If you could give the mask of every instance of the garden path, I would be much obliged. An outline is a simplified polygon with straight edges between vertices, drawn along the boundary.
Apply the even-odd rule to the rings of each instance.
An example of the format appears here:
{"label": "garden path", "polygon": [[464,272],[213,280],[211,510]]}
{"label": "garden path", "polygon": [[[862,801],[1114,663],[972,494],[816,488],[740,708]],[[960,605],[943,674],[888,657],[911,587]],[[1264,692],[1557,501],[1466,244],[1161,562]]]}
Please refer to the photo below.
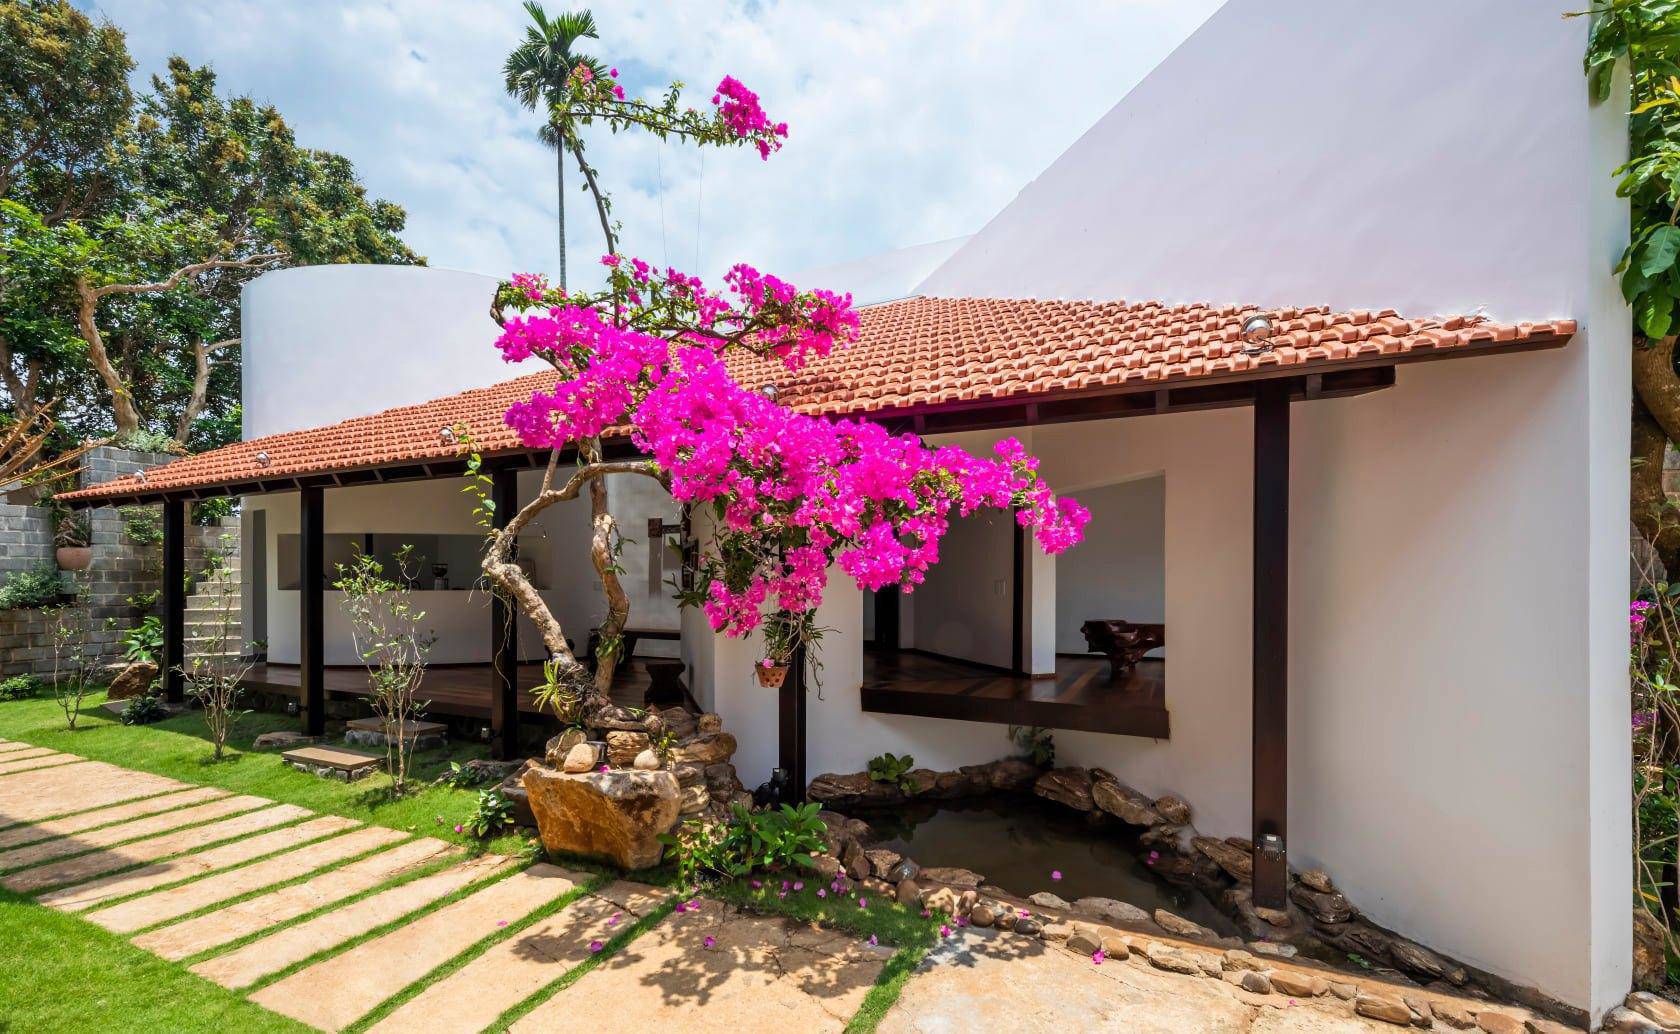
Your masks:
{"label": "garden path", "polygon": [[[497,855],[466,857],[455,845],[251,796],[237,796],[0,739],[0,805],[0,884],[102,926],[276,1012],[323,1031],[544,1032],[566,1029],[684,1030],[690,1034],[845,1030],[881,978],[894,949],[788,918],[756,915],[708,898],[682,902],[658,887]],[[950,1034],[996,1030],[1371,1032],[1398,1028],[1355,1014],[1351,1000],[1251,993],[1225,980],[1156,969],[1142,955],[1097,964],[1060,946],[996,931],[965,928],[937,945],[910,977],[878,1029],[895,1034]]]}

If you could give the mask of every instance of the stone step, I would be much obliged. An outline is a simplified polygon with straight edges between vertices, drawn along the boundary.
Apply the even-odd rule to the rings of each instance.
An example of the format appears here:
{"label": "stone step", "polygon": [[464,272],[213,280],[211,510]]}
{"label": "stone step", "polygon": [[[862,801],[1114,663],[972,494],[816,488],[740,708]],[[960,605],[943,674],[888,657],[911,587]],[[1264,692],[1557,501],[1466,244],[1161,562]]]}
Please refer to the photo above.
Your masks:
{"label": "stone step", "polygon": [[192,971],[227,988],[240,989],[322,951],[331,949],[367,931],[394,922],[472,884],[495,875],[514,864],[514,859],[497,855],[484,855],[383,891],[260,938],[231,951],[192,966]]}
{"label": "stone step", "polygon": [[86,913],[85,918],[116,933],[128,933],[172,920],[207,907],[280,883],[405,839],[406,833],[378,827],[367,827],[303,846],[258,862]]}
{"label": "stone step", "polygon": [[197,787],[191,789],[173,792],[127,804],[93,810],[64,818],[17,826],[0,832],[0,851],[43,840],[80,833],[100,827],[185,807],[228,796],[227,791],[209,787]]}
{"label": "stone step", "polygon": [[18,752],[8,756],[9,760],[0,763],[0,776],[20,774],[38,770],[71,765],[83,761],[79,756],[43,749],[42,750]]}
{"label": "stone step", "polygon": [[272,803],[264,798],[252,796],[222,798],[87,831],[72,837],[62,837],[0,852],[0,872],[42,864],[51,860],[144,838],[258,809]]}
{"label": "stone step", "polygon": [[136,945],[174,962],[275,926],[373,888],[404,873],[459,853],[458,848],[433,838],[420,838],[296,884],[140,935],[133,940]]}
{"label": "stone step", "polygon": [[326,745],[312,745],[281,752],[282,759],[293,767],[319,775],[351,781],[361,778],[377,770],[385,759],[383,755],[349,748]]}
{"label": "stone step", "polygon": [[93,882],[57,890],[38,899],[42,903],[64,911],[83,911],[128,896],[229,868],[354,827],[358,824],[353,820],[337,816],[325,816],[253,836],[233,840],[220,846],[107,877]]}
{"label": "stone step", "polygon": [[504,925],[519,919],[572,890],[588,877],[540,862],[394,930],[295,973],[249,996],[259,1005],[325,1031],[341,1031],[387,999]]}
{"label": "stone step", "polygon": [[189,785],[167,777],[127,770],[105,762],[89,761],[0,779],[0,821],[9,824],[39,821],[146,797],[167,791],[187,789]]}
{"label": "stone step", "polygon": [[489,1027],[501,1013],[537,992],[575,966],[592,957],[591,943],[608,941],[657,907],[670,892],[650,886],[621,881],[578,899],[559,912],[540,921],[501,942],[392,1012],[369,1030],[369,1034],[393,1034],[424,1029],[429,1034],[474,1034]]}

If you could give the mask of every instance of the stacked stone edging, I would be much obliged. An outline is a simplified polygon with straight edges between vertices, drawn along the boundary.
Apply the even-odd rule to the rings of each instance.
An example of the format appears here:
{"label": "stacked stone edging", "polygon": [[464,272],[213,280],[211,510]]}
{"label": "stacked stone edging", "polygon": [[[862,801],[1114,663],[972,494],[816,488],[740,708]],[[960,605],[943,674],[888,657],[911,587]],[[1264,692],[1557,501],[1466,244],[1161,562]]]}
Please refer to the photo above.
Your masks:
{"label": "stacked stone edging", "polygon": [[[915,768],[898,784],[874,780],[866,773],[818,775],[808,786],[808,797],[831,809],[820,813],[830,829],[826,854],[818,858],[818,871],[827,879],[857,884],[869,893],[940,910],[978,925],[1003,927],[1027,936],[1066,941],[1074,926],[1117,922],[1135,931],[1184,937],[1227,950],[1225,961],[1210,966],[1170,949],[1146,955],[1157,968],[1216,977],[1252,966],[1231,964],[1232,955],[1291,958],[1303,947],[1327,946],[1365,960],[1383,981],[1476,999],[1496,996],[1584,1026],[1585,1015],[1539,992],[1441,955],[1366,919],[1322,870],[1290,871],[1289,905],[1284,911],[1257,907],[1252,902],[1252,843],[1246,839],[1203,837],[1191,823],[1191,805],[1174,794],[1153,798],[1124,784],[1107,771],[1068,766],[1046,771],[1020,757],[943,772]],[[915,801],[952,800],[1000,792],[1027,792],[1084,814],[1101,813],[1143,830],[1138,839],[1147,865],[1169,882],[1196,888],[1235,922],[1243,938],[1226,938],[1160,908],[1151,914],[1127,903],[1092,897],[1070,903],[1046,892],[1023,899],[985,883],[983,875],[959,868],[927,869],[891,850],[870,847],[872,832],[865,821],[842,814],[845,808],[877,808]],[[1360,1015],[1404,1025],[1430,1026],[1428,1002],[1380,998],[1356,1008]],[[1288,993],[1302,997],[1307,991],[1291,983]],[[1098,934],[1091,950],[1109,947]],[[1312,994],[1331,992],[1327,980]]]}

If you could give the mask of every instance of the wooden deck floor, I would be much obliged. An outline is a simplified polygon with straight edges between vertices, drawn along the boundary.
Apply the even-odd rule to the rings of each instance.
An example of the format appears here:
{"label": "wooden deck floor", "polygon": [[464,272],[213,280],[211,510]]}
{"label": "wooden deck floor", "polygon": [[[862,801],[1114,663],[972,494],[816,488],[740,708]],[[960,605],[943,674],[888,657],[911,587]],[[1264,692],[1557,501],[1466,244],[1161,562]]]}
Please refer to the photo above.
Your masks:
{"label": "wooden deck floor", "polygon": [[909,651],[868,650],[863,659],[862,708],[866,711],[1167,738],[1169,727],[1165,698],[1165,660],[1147,659],[1121,684],[1109,683],[1109,663],[1101,657],[1058,656],[1055,678],[1031,679],[952,659]]}
{"label": "wooden deck floor", "polygon": [[[488,718],[490,713],[491,673],[489,664],[474,665],[437,665],[428,669],[419,696],[429,702],[428,712],[435,714]],[[258,664],[251,669],[241,684],[256,691],[294,697],[300,694],[300,674],[298,666],[282,664]],[[649,681],[640,658],[634,658],[617,672],[612,691],[614,702],[640,708]],[[359,667],[328,667],[325,671],[325,689],[329,698],[367,695],[369,691],[366,669]],[[533,662],[520,665],[518,675],[520,712],[531,714],[542,713],[531,697],[530,690],[542,682],[542,664]]]}

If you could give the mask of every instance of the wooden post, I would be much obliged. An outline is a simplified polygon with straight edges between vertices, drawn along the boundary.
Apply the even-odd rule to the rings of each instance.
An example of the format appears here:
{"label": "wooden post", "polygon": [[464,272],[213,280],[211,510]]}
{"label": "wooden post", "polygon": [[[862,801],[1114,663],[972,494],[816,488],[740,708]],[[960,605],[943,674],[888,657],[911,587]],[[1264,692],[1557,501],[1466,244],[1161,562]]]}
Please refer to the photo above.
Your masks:
{"label": "wooden post", "polygon": [[779,766],[789,773],[788,787],[790,797],[795,801],[804,801],[807,784],[806,747],[807,706],[805,684],[806,650],[801,646],[794,651],[789,663],[789,670],[779,691]]}
{"label": "wooden post", "polygon": [[1026,530],[1018,523],[1013,523],[1013,554],[1011,583],[1012,601],[1012,665],[1016,676],[1028,675],[1029,660],[1027,653],[1026,562]]}
{"label": "wooden post", "polygon": [[325,576],[323,490],[319,487],[305,487],[300,490],[300,617],[301,621],[299,663],[300,693],[305,735],[322,736],[325,732],[324,648],[323,644]]}
{"label": "wooden post", "polygon": [[179,703],[184,699],[185,637],[184,623],[186,600],[185,538],[185,502],[178,500],[166,500],[162,505],[163,563],[163,634],[162,673],[166,701]]}
{"label": "wooden post", "polygon": [[[519,654],[515,610],[499,591],[491,595],[491,754],[497,760],[510,760],[518,756],[519,747],[517,670]],[[497,529],[505,528],[518,511],[517,470],[500,467],[493,472],[492,499],[494,510],[493,522]]]}
{"label": "wooden post", "polygon": [[1286,847],[1287,816],[1288,630],[1290,384],[1282,378],[1259,383],[1254,406],[1252,740],[1253,904],[1281,910],[1287,908],[1288,874]]}

